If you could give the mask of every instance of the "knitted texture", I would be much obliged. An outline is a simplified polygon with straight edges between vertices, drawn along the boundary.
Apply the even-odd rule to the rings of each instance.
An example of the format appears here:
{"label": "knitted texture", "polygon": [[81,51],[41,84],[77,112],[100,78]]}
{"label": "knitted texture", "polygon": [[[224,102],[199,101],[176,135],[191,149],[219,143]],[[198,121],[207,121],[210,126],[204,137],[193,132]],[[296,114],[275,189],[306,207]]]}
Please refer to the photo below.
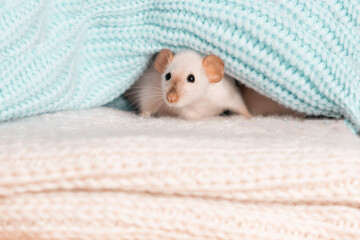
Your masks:
{"label": "knitted texture", "polygon": [[274,118],[246,120],[240,117],[219,117],[197,122],[191,122],[178,119],[142,119],[131,114],[109,109],[95,109],[83,111],[57,113],[0,125],[0,240],[31,239],[37,240],[140,239],[166,240],[170,239],[187,240],[199,239],[298,240],[356,240],[360,239],[360,139],[349,132],[342,123],[337,121],[309,120],[303,121],[278,119]]}
{"label": "knitted texture", "polygon": [[293,109],[313,115],[344,116],[360,129],[360,30],[360,0],[293,1],[287,0],[236,1],[220,0],[150,0],[138,1],[90,0],[5,0],[0,3],[0,121],[53,111],[86,108],[105,104],[124,92],[144,70],[151,55],[165,47],[178,51],[189,47],[205,54],[217,54],[225,61],[227,73],[243,81],[249,86]]}

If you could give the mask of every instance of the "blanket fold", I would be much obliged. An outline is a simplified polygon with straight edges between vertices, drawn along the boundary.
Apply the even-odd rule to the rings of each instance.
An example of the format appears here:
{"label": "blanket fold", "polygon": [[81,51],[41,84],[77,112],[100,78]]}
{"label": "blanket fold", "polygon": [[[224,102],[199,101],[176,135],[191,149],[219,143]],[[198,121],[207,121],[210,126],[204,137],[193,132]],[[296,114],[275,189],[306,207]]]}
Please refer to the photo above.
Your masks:
{"label": "blanket fold", "polygon": [[85,108],[102,105],[124,93],[144,70],[151,55],[165,47],[177,51],[190,48],[205,54],[211,53],[219,55],[225,61],[227,73],[260,92],[295,110],[313,115],[344,116],[359,130],[360,126],[360,30],[360,9],[358,0],[340,1],[290,1],[286,0],[270,1],[239,1],[187,0],[174,1],[162,0],[129,1],[37,0],[17,0],[0,2],[0,121],[47,112]]}

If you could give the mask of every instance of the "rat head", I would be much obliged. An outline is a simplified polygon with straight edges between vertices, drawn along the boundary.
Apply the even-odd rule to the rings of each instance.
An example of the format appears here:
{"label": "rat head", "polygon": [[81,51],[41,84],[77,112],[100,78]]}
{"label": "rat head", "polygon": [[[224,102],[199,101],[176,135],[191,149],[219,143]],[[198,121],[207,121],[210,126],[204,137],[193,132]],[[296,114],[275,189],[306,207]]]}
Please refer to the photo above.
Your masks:
{"label": "rat head", "polygon": [[224,72],[224,64],[220,58],[214,55],[210,55],[203,58],[200,55],[193,51],[185,51],[175,55],[168,49],[163,49],[156,58],[154,66],[157,72],[161,74],[162,82],[162,94],[167,105],[174,107],[182,107],[191,104],[195,102],[203,97],[209,85],[219,82],[223,78]]}

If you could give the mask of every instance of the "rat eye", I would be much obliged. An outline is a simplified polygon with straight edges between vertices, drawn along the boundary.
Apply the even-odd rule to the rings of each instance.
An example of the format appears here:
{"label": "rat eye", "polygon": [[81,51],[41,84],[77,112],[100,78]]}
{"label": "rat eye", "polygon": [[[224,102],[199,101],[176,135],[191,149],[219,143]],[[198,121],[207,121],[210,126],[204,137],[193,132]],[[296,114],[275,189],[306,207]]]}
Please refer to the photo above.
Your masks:
{"label": "rat eye", "polygon": [[187,81],[193,83],[195,80],[195,78],[193,74],[190,74],[189,76],[188,74]]}
{"label": "rat eye", "polygon": [[167,73],[166,73],[165,77],[166,81],[170,80],[171,78],[171,73],[169,72]]}

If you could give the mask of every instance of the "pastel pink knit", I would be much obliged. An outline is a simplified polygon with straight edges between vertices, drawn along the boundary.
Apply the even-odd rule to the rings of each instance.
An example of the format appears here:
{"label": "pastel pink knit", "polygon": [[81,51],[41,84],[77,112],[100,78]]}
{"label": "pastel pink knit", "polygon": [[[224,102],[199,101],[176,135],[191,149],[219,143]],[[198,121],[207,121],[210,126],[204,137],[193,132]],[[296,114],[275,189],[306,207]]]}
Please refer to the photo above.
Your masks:
{"label": "pastel pink knit", "polygon": [[346,129],[342,122],[318,120],[297,121],[292,119],[260,118],[245,120],[240,117],[214,118],[197,122],[192,122],[175,119],[141,119],[131,114],[104,108],[84,111],[57,113],[0,125],[0,240],[35,239],[83,240],[94,239],[224,239],[302,240],[309,239],[360,239],[360,140]]}

